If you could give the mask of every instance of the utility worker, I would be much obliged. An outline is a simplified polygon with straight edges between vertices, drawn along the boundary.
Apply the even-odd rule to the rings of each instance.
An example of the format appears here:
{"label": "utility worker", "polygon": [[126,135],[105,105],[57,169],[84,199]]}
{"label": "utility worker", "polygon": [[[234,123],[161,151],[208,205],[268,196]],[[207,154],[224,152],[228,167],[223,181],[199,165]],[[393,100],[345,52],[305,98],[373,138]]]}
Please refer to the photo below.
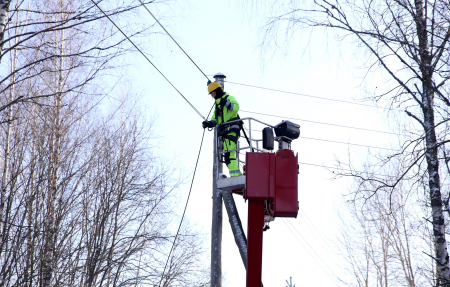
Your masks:
{"label": "utility worker", "polygon": [[[215,100],[215,111],[210,121],[203,121],[202,126],[205,128],[212,128],[219,124],[240,119],[238,118],[239,105],[235,98],[227,93],[224,93],[222,86],[217,82],[213,82],[208,85],[208,92]],[[240,135],[240,128],[239,121],[228,125],[222,125],[221,129],[219,129],[218,134],[223,139],[223,150],[227,151],[236,149],[238,140]],[[236,158],[236,151],[224,153],[225,161],[231,176],[238,176],[242,174],[240,171]]]}

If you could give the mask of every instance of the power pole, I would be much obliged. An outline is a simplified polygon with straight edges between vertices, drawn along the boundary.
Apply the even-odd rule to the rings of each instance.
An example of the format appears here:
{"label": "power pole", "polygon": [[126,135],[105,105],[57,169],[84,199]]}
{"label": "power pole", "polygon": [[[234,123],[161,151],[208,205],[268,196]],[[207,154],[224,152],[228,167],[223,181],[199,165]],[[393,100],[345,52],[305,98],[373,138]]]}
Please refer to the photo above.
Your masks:
{"label": "power pole", "polygon": [[[217,133],[217,127],[214,132],[214,153],[213,176],[213,193],[212,197],[213,201],[212,220],[211,245],[211,274],[210,287],[222,287],[222,281],[221,258],[222,234],[222,221],[223,217],[222,206],[222,191],[217,188],[217,179],[219,178],[219,174],[223,173],[223,165],[219,160],[220,152],[222,145]],[[213,78],[224,87],[224,79],[227,77],[221,73],[217,73]]]}
{"label": "power pole", "polygon": [[212,198],[213,202],[212,219],[211,246],[211,287],[221,287],[222,280],[221,261],[221,254],[222,232],[222,197],[221,190],[217,188],[217,180],[219,175],[222,171],[222,165],[219,161],[219,152],[218,148],[219,142],[217,135],[217,128],[214,131],[214,154],[213,177],[213,193]]}

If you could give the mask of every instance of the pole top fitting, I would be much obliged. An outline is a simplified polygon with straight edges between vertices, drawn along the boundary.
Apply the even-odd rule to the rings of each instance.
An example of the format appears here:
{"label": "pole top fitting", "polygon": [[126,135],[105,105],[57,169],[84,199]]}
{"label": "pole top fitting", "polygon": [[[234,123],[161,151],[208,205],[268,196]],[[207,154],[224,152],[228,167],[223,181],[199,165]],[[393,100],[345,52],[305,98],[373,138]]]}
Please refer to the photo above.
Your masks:
{"label": "pole top fitting", "polygon": [[223,79],[227,77],[223,74],[224,73],[219,72],[217,73],[213,76],[217,81],[217,78],[222,78]]}
{"label": "pole top fitting", "polygon": [[224,82],[226,77],[223,73],[219,72],[217,73],[213,76],[216,82],[218,82],[223,88],[224,86]]}

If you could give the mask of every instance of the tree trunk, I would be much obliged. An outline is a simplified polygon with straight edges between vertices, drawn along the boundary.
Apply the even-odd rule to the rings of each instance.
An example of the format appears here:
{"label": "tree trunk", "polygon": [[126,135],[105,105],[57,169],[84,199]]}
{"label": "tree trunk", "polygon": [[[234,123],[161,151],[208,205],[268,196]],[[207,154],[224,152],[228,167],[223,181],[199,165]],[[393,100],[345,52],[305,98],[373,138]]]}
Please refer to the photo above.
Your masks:
{"label": "tree trunk", "polygon": [[49,178],[48,185],[47,212],[45,228],[45,243],[44,250],[43,273],[43,287],[50,287],[53,273],[53,266],[56,238],[56,213],[55,211],[58,179],[58,177],[59,148],[60,134],[60,102],[61,95],[55,96],[55,110],[52,130],[50,149],[50,160],[48,175]]}
{"label": "tree trunk", "polygon": [[422,87],[422,105],[426,143],[426,157],[429,180],[429,188],[432,213],[433,231],[435,239],[436,260],[438,265],[439,274],[438,281],[438,286],[445,284],[450,282],[449,259],[445,235],[444,217],[442,208],[443,204],[441,193],[439,170],[438,151],[435,127],[434,110],[433,74],[431,64],[432,58],[430,54],[429,49],[424,2],[421,0],[415,0],[416,12],[416,19],[417,31],[419,42],[419,51],[421,59]]}
{"label": "tree trunk", "polygon": [[35,180],[36,164],[37,136],[36,132],[37,126],[37,122],[36,107],[34,107],[33,110],[32,138],[32,151],[31,153],[33,158],[31,163],[30,172],[30,180],[29,193],[27,203],[27,212],[28,210],[27,219],[28,230],[27,233],[27,247],[25,268],[24,275],[24,287],[29,287],[33,286],[33,270],[34,243],[35,229],[35,216],[34,207],[36,191],[35,190]]}
{"label": "tree trunk", "polygon": [[[5,214],[6,192],[8,184],[9,173],[9,169],[11,142],[11,133],[13,117],[13,108],[11,105],[8,109],[7,119],[6,138],[6,142],[3,165],[3,169],[1,185],[0,202],[0,258],[4,258],[3,253],[4,246],[6,243],[6,232],[7,228],[5,224]],[[11,78],[11,83],[13,83],[10,88],[9,99],[11,102],[14,98],[15,88],[15,75],[13,74]],[[16,68],[17,60],[17,50],[14,51],[11,68],[12,72]],[[4,286],[4,276],[0,282],[0,286]],[[0,22],[2,19],[2,15],[0,11]],[[3,265],[1,259],[0,260],[0,265]],[[3,31],[1,36],[3,38]]]}
{"label": "tree trunk", "polygon": [[1,53],[3,49],[3,42],[5,29],[8,22],[9,8],[11,1],[12,0],[0,0],[0,62],[1,60]]}
{"label": "tree trunk", "polygon": [[[52,282],[55,248],[57,235],[56,218],[56,201],[58,186],[58,180],[59,162],[61,139],[61,120],[62,94],[64,82],[64,77],[63,73],[64,69],[64,57],[60,57],[56,60],[55,67],[58,67],[58,73],[55,79],[57,84],[56,88],[59,93],[54,97],[53,120],[51,135],[50,150],[50,159],[48,196],[47,207],[46,232],[46,237],[44,250],[43,275],[43,287],[50,287]],[[61,30],[58,38],[58,33],[55,38],[59,45],[55,49],[60,55],[64,55],[64,30]]]}
{"label": "tree trunk", "polygon": [[[0,259],[0,265],[3,265],[3,259],[7,260],[3,255],[3,250],[7,240],[6,239],[7,235],[6,233],[7,227],[5,223],[5,214],[6,192],[8,183],[9,173],[10,148],[11,137],[12,115],[12,111],[13,107],[11,105],[8,109],[8,116],[7,114],[8,119],[6,133],[6,143],[4,157],[2,179],[1,185],[0,204]],[[0,281],[0,286],[4,286],[5,282],[4,283],[5,277],[4,279],[3,275]],[[13,96],[13,91],[12,89],[10,95],[11,95],[10,100]]]}
{"label": "tree trunk", "polygon": [[[6,144],[5,149],[3,166],[2,181],[1,189],[0,210],[0,238],[1,242],[0,247],[0,258],[2,254],[3,238],[5,236],[4,232],[3,234],[5,205],[6,197],[6,192],[8,176],[9,161],[10,153],[11,128],[12,116],[12,105],[8,109],[8,114],[7,116],[8,120],[6,132]],[[12,92],[11,95],[12,98]]]}

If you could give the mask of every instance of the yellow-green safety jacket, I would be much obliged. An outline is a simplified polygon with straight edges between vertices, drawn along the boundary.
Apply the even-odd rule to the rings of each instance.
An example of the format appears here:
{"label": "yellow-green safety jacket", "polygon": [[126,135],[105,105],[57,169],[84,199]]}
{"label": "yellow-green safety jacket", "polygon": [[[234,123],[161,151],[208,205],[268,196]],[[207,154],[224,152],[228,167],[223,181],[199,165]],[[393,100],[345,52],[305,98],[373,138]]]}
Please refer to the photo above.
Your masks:
{"label": "yellow-green safety jacket", "polygon": [[[214,121],[216,125],[222,123],[222,118],[224,122],[227,122],[237,117],[239,109],[239,105],[235,98],[227,93],[225,94],[224,94],[222,98],[215,99],[216,103],[216,108],[210,121]],[[225,97],[226,97],[227,102],[223,108],[220,104],[221,99]],[[223,119],[222,117],[223,114]]]}
{"label": "yellow-green safety jacket", "polygon": [[[215,98],[216,104],[215,110],[211,119],[214,123],[214,125],[220,124],[223,122],[227,122],[233,120],[237,120],[238,118],[239,105],[235,98],[227,93],[220,98],[216,99]],[[224,135],[232,133],[235,133],[231,135],[239,137],[239,122],[230,124],[232,125],[227,127],[223,132]],[[223,107],[219,104],[222,98],[226,98],[226,102]]]}

